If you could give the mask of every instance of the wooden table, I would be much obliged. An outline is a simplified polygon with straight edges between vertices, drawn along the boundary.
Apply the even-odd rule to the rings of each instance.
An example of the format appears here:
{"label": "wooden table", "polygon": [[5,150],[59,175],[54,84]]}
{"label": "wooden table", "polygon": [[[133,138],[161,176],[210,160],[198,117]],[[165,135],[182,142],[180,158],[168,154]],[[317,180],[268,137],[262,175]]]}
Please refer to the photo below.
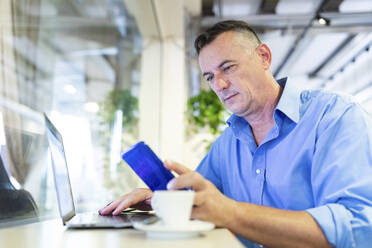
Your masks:
{"label": "wooden table", "polygon": [[133,247],[137,248],[148,247],[154,248],[161,247],[167,247],[176,248],[180,247],[190,248],[199,247],[208,248],[225,247],[232,248],[239,247],[244,247],[233,234],[226,229],[219,228],[205,233],[196,238],[168,240],[151,239],[147,237],[145,232],[129,228],[125,229],[101,229],[69,230],[64,227],[60,219],[55,219],[36,223],[13,227],[0,229],[0,243],[2,248],[26,248],[30,247],[47,248],[85,248],[108,247],[106,248]]}

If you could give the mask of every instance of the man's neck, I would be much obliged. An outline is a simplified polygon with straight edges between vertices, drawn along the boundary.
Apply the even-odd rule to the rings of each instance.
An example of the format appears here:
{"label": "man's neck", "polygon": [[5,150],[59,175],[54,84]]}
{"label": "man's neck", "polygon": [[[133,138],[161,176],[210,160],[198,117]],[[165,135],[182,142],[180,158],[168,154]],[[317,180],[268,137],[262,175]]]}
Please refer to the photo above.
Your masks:
{"label": "man's neck", "polygon": [[262,142],[270,130],[275,124],[273,116],[274,110],[277,105],[282,94],[283,90],[279,85],[275,85],[275,89],[272,95],[270,95],[265,103],[260,110],[256,111],[254,114],[244,117],[247,121],[251,127],[253,135],[255,140],[258,147]]}

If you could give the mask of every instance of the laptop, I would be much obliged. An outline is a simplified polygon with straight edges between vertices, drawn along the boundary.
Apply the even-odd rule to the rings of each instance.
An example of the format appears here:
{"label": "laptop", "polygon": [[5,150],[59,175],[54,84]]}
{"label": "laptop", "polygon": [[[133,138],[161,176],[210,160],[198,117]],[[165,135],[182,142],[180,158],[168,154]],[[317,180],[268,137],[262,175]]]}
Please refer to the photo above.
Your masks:
{"label": "laptop", "polygon": [[83,213],[75,213],[75,209],[68,171],[67,163],[65,155],[63,143],[61,135],[45,113],[44,114],[45,123],[49,147],[51,152],[52,168],[57,196],[59,211],[63,224],[69,228],[118,228],[131,227],[132,225],[131,219],[135,219],[135,221],[142,220],[153,216],[144,212],[136,213],[127,212],[117,216],[102,216],[95,212]]}

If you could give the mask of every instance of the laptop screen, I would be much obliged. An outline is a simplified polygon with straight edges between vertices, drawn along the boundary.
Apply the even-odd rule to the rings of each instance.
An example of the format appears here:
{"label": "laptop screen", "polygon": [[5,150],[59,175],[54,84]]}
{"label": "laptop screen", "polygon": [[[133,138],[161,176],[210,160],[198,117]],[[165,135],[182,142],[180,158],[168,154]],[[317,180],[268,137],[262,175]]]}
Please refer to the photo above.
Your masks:
{"label": "laptop screen", "polygon": [[54,175],[54,179],[57,195],[59,207],[60,214],[64,221],[70,217],[75,214],[75,212],[73,200],[70,183],[67,165],[65,155],[63,144],[62,137],[55,127],[47,117],[44,113],[46,127],[46,131],[51,152],[53,173]]}

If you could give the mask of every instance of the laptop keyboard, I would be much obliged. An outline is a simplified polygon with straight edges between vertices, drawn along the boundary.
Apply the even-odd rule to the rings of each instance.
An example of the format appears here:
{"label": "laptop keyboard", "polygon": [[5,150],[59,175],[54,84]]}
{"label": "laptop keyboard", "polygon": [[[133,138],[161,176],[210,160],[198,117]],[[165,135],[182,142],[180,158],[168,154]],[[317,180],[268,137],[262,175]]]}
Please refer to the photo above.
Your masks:
{"label": "laptop keyboard", "polygon": [[72,219],[73,223],[85,223],[89,224],[100,223],[121,223],[130,221],[128,216],[127,215],[113,216],[102,216],[96,213],[82,213],[77,215]]}

